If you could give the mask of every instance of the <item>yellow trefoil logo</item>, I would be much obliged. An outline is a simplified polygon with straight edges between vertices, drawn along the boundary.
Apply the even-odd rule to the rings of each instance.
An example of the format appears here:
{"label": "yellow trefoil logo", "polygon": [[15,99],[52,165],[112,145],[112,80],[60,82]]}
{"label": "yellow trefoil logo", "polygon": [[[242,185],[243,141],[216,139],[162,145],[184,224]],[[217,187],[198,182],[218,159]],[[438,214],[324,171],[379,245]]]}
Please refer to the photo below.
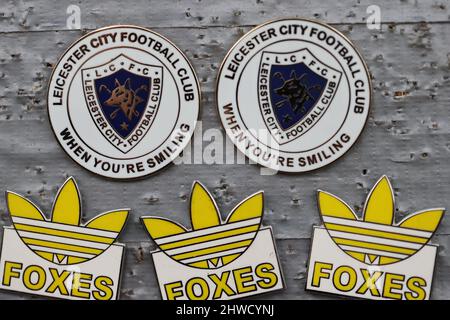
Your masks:
{"label": "yellow trefoil logo", "polygon": [[59,190],[53,205],[51,220],[47,220],[45,216],[34,203],[18,194],[8,191],[6,193],[7,203],[14,227],[22,241],[35,253],[41,257],[51,262],[62,265],[70,265],[85,262],[103,253],[117,238],[125,223],[129,209],[123,209],[107,212],[99,215],[82,226],[81,221],[81,201],[78,188],[74,179],[70,176]]}
{"label": "yellow trefoil logo", "polygon": [[318,199],[319,209],[326,228],[334,242],[346,253],[359,261],[372,265],[386,265],[406,259],[414,254],[427,244],[437,228],[443,216],[445,209],[441,208],[428,209],[411,214],[398,223],[394,223],[394,213],[395,209],[393,192],[391,184],[386,176],[382,176],[369,193],[364,207],[362,220],[358,218],[352,209],[343,201],[337,197],[324,191],[318,190]]}
{"label": "yellow trefoil logo", "polygon": [[141,217],[147,230],[158,246],[163,251],[174,260],[183,264],[193,267],[205,269],[214,269],[219,268],[233,261],[243,254],[252,243],[259,230],[263,213],[263,191],[258,192],[245,199],[233,209],[226,220],[222,221],[216,202],[204,186],[198,182],[194,182],[192,189],[190,201],[190,208],[191,222],[193,230],[189,231],[181,225],[164,218],[154,217]]}

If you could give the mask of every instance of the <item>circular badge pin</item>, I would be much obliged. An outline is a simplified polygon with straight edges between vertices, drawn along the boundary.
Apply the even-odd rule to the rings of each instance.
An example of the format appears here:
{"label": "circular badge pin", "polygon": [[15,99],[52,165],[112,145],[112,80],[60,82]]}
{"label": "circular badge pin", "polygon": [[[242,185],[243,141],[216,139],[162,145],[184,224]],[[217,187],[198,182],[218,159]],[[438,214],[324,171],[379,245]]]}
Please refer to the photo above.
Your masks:
{"label": "circular badge pin", "polygon": [[55,67],[50,81],[48,93],[48,109],[51,126],[60,144],[73,160],[90,171],[106,177],[121,179],[137,178],[151,174],[169,165],[188,143],[194,131],[199,111],[200,97],[199,85],[192,66],[180,49],[167,39],[155,32],[141,27],[131,26],[112,26],[93,31],[73,43],[60,59]]}
{"label": "circular badge pin", "polygon": [[243,36],[230,50],[222,63],[217,84],[217,103],[221,121],[228,135],[240,151],[252,160],[262,165],[279,171],[292,172],[304,172],[320,168],[338,159],[354,144],[363,129],[368,116],[371,99],[371,85],[368,69],[360,54],[347,37],[335,29],[325,24],[305,19],[285,19],[268,22],[253,29]]}

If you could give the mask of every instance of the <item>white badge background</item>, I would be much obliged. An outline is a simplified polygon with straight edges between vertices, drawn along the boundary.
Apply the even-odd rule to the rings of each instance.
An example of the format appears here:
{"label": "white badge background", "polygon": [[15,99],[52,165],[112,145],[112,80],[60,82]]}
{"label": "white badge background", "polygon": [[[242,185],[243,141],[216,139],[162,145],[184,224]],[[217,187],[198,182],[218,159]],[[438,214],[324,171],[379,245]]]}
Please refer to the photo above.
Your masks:
{"label": "white badge background", "polygon": [[[10,227],[4,227],[4,231],[0,261],[0,280],[3,279],[5,261],[17,262],[23,264],[22,273],[25,268],[30,265],[36,265],[48,270],[48,268],[55,268],[60,273],[65,270],[83,273],[88,273],[93,275],[93,280],[98,276],[107,276],[113,280],[114,285],[110,287],[113,291],[112,300],[118,299],[120,284],[122,261],[125,246],[121,244],[116,243],[112,245],[100,255],[86,262],[80,264],[66,265],[60,265],[52,263],[40,257],[27,247],[20,238],[14,228]],[[43,289],[36,291],[30,290],[24,286],[21,278],[11,278],[11,286],[4,286],[2,280],[0,282],[0,289],[8,290],[58,298],[77,300],[85,300],[87,299],[63,295],[57,290],[53,293],[48,293],[44,291],[52,281],[52,277],[49,272],[46,272],[47,279]],[[71,275],[66,281],[66,286],[70,294],[70,283]],[[89,290],[80,287],[80,291],[87,291]],[[92,293],[90,298],[94,300]]]}
{"label": "white badge background", "polygon": [[[172,116],[179,113],[180,97],[173,77],[164,67],[164,76],[162,93],[160,105],[157,116],[152,126],[149,131],[139,144],[126,155],[118,150],[108,142],[97,128],[90,115],[84,97],[84,93],[82,83],[81,70],[76,73],[68,98],[68,111],[71,123],[79,136],[95,151],[113,158],[124,159],[142,156],[155,148],[168,138],[177,119]],[[162,64],[150,54],[135,49],[131,48],[123,48],[113,49],[96,56],[83,65],[83,69],[94,67],[98,65],[103,64],[115,58],[122,53],[125,52],[128,57],[137,61],[152,65],[158,65]]]}
{"label": "white badge background", "polygon": [[[412,256],[404,260],[397,263],[381,266],[371,266],[363,263],[349,256],[336,245],[329,235],[326,229],[322,227],[314,227],[311,252],[308,267],[307,288],[305,289],[355,297],[383,300],[383,297],[375,297],[371,295],[369,290],[363,295],[354,293],[364,281],[364,277],[360,276],[354,290],[347,292],[343,292],[336,289],[332,284],[332,278],[328,279],[321,279],[320,287],[315,287],[310,284],[313,277],[314,265],[316,261],[333,264],[336,267],[346,265],[358,270],[362,268],[369,270],[370,272],[379,271],[404,275],[406,279],[413,276],[419,276],[427,281],[427,286],[423,288],[426,292],[426,299],[429,299],[430,295],[437,247],[432,245],[425,245],[422,249]],[[385,280],[383,274],[375,284],[381,293],[383,287],[381,283]],[[400,292],[398,289],[393,291]]]}
{"label": "white badge background", "polygon": [[[62,146],[72,159],[87,169],[95,173],[109,177],[123,179],[141,177],[157,171],[172,162],[172,158],[152,168],[147,167],[145,163],[147,159],[159,153],[168,145],[174,147],[171,143],[171,136],[182,122],[191,125],[187,136],[177,149],[173,157],[179,154],[188,143],[195,127],[199,111],[200,98],[198,82],[191,66],[185,57],[178,48],[166,39],[159,35],[146,29],[129,26],[119,26],[98,30],[74,43],[64,54],[55,68],[49,85],[48,100],[48,108],[51,125],[56,136]],[[127,154],[122,153],[107,141],[93,121],[86,104],[82,84],[81,69],[89,68],[104,64],[120,55],[124,54],[130,58],[139,62],[163,67],[163,86],[159,109],[151,127],[143,139]],[[122,31],[150,37],[160,42],[174,53],[173,60],[179,59],[176,70],[159,54],[147,46],[136,43],[126,46],[122,43],[110,43],[101,47],[97,52],[91,52],[86,55],[75,65],[76,71],[72,70],[67,82],[72,81],[68,91],[69,85],[65,86],[62,106],[53,106],[52,90],[56,85],[55,81],[67,58],[83,44],[88,44],[92,38],[99,37],[114,32],[118,32],[118,39]],[[77,137],[76,141],[102,161],[116,162],[122,165],[133,164],[139,161],[144,162],[145,172],[126,173],[123,169],[120,173],[105,172],[93,166],[93,161],[86,162],[78,157],[74,156],[72,151],[61,138],[59,134],[65,127],[69,127],[73,135]],[[182,84],[180,78],[175,73],[182,68],[186,70],[193,86],[195,99],[186,102],[182,96]]]}
{"label": "white badge background", "polygon": [[[241,151],[254,161],[260,164],[276,170],[290,172],[301,172],[313,170],[321,167],[334,161],[345,153],[353,144],[363,129],[368,116],[371,97],[371,90],[369,76],[366,70],[365,65],[351,43],[339,33],[320,23],[299,19],[287,19],[270,22],[255,29],[247,34],[236,43],[223,62],[217,85],[217,104],[222,123],[229,137]],[[278,52],[283,53],[301,50],[307,48],[312,54],[326,64],[342,73],[341,80],[333,100],[327,111],[316,125],[299,138],[280,146],[273,138],[268,141],[252,136],[251,142],[280,156],[287,157],[307,156],[328,148],[321,146],[332,141],[344,132],[351,134],[352,141],[345,144],[341,152],[331,156],[328,160],[304,167],[297,165],[292,167],[286,166],[278,166],[272,161],[266,161],[250,152],[246,147],[246,141],[238,142],[229,128],[226,121],[227,115],[223,113],[222,107],[230,103],[240,112],[235,111],[236,120],[243,129],[259,131],[267,130],[263,118],[259,109],[257,84],[259,65],[263,51]],[[311,38],[299,35],[278,36],[264,42],[255,49],[242,61],[234,80],[225,78],[226,68],[234,56],[245,43],[258,34],[271,28],[277,29],[282,25],[295,24],[299,23],[325,31],[347,45],[356,60],[361,71],[359,75],[366,85],[366,89],[363,95],[366,100],[366,107],[362,114],[352,115],[350,111],[353,107],[353,102],[355,98],[351,96],[354,79],[350,79],[350,71],[344,60],[335,53],[333,54],[311,42]]]}
{"label": "white badge background", "polygon": [[[175,261],[161,251],[155,251],[152,255],[159,284],[161,293],[163,299],[167,300],[164,287],[165,284],[177,281],[182,281],[184,285],[190,278],[199,277],[205,279],[210,286],[210,299],[214,292],[215,284],[209,279],[208,275],[213,273],[220,274],[225,271],[229,271],[243,267],[251,266],[254,269],[258,265],[262,263],[271,263],[275,269],[271,271],[276,274],[278,278],[278,282],[273,288],[267,289],[262,289],[258,287],[256,291],[229,297],[223,292],[221,300],[227,300],[256,295],[284,288],[284,283],[278,259],[272,234],[270,227],[266,227],[260,229],[255,239],[248,249],[242,255],[232,262],[218,269],[202,269],[189,267]],[[227,284],[236,292],[231,274]],[[180,300],[187,300],[186,295],[176,298]]]}

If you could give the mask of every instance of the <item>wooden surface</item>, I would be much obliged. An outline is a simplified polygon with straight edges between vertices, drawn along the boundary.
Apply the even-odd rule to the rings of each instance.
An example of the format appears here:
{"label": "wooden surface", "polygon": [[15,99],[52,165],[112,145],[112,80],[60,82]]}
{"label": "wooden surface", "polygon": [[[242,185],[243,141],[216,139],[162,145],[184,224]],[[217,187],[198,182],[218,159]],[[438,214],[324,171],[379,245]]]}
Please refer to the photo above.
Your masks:
{"label": "wooden surface", "polygon": [[[8,189],[26,195],[48,213],[57,190],[68,175],[76,177],[83,196],[84,216],[86,220],[104,211],[128,206],[133,209],[121,239],[127,246],[121,299],[160,299],[149,251],[155,248],[137,219],[148,214],[172,218],[187,226],[189,221],[187,203],[192,182],[197,178],[214,193],[223,215],[246,196],[261,189],[266,192],[264,224],[273,226],[287,285],[286,291],[265,295],[263,299],[322,299],[330,296],[305,292],[306,265],[312,225],[320,223],[314,190],[320,188],[338,195],[360,212],[368,191],[383,173],[389,176],[395,188],[397,219],[415,211],[431,207],[449,207],[450,175],[449,165],[450,147],[450,5],[449,1],[390,0],[374,1],[356,0],[334,1],[281,0],[223,1],[149,1],[139,0],[126,3],[116,0],[88,1],[0,0],[0,144],[0,190]],[[349,36],[360,49],[373,75],[374,100],[366,129],[354,147],[342,158],[333,164],[312,173],[295,175],[279,174],[272,176],[260,176],[260,168],[254,164],[175,165],[149,178],[130,182],[114,182],[89,173],[74,163],[56,142],[48,123],[46,107],[46,90],[53,64],[68,46],[88,30],[112,24],[133,24],[149,27],[169,38],[185,52],[196,69],[203,96],[201,118],[204,130],[214,128],[222,131],[215,106],[214,91],[218,68],[227,51],[239,37],[253,26],[271,19],[291,16],[315,18],[332,24]],[[432,293],[434,299],[450,299],[450,217],[446,217],[433,240],[440,245]],[[381,30],[369,30],[366,25],[367,7],[374,4],[381,8]],[[81,30],[68,30],[66,9],[73,3],[81,8]],[[0,198],[0,225],[11,225],[4,198]],[[31,298],[27,295],[0,292],[0,299]],[[203,141],[203,148],[211,142]]]}

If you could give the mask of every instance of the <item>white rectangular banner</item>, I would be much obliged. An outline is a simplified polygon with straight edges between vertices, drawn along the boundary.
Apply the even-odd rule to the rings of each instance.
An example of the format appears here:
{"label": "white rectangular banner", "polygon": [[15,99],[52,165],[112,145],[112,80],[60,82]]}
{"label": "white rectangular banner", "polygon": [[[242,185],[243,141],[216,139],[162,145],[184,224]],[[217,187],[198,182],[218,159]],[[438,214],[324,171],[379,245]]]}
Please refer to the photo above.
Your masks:
{"label": "white rectangular banner", "polygon": [[324,227],[314,227],[311,252],[308,268],[307,289],[317,291],[360,298],[379,299],[396,299],[419,300],[429,299],[437,250],[437,246],[428,244],[406,259],[394,263],[382,265],[370,265],[353,258],[338,247]]}
{"label": "white rectangular banner", "polygon": [[260,294],[284,288],[284,284],[274,243],[271,227],[263,227],[258,232],[254,240],[244,253],[235,260],[217,269],[204,269],[192,267],[178,262],[159,250],[152,253],[153,259],[163,300],[193,300],[216,299],[227,300]]}
{"label": "white rectangular banner", "polygon": [[98,256],[82,263],[66,265],[53,263],[40,257],[25,244],[12,227],[4,227],[2,246],[0,260],[0,289],[60,298],[82,300],[113,300],[118,298],[122,263],[118,263],[123,258],[124,245],[115,243]]}

